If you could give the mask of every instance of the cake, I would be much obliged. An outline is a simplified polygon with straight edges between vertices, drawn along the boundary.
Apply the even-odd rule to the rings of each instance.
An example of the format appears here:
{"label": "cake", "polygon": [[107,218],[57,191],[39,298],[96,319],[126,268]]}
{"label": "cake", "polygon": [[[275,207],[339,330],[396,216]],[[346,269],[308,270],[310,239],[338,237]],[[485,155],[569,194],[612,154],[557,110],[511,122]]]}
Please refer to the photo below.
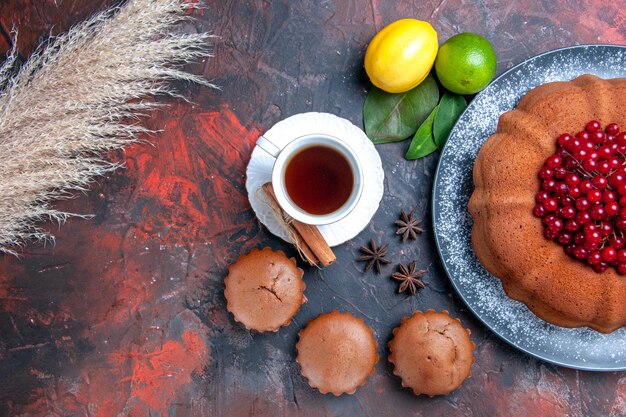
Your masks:
{"label": "cake", "polygon": [[375,371],[374,367],[379,358],[376,352],[377,344],[371,328],[364,323],[363,319],[357,318],[351,314],[334,311],[327,314],[322,314],[308,323],[299,333],[299,340],[296,345],[297,353],[296,362],[300,365],[302,374],[307,380],[310,386],[319,390],[322,394],[331,393],[337,396],[344,394],[353,394]]}
{"label": "cake", "polygon": [[390,351],[389,360],[394,366],[394,374],[402,379],[402,387],[411,388],[416,395],[425,394],[429,396],[446,395],[457,389],[470,374],[471,367],[475,360],[473,354],[475,345],[470,339],[470,331],[464,328],[458,319],[451,318],[447,311],[439,312],[429,310],[425,312],[415,311],[411,317],[403,317],[400,326],[393,330],[393,337],[388,345]]}
{"label": "cake", "polygon": [[[508,296],[523,303],[541,319],[561,327],[588,327],[606,334],[626,325],[626,276],[616,257],[624,244],[622,236],[626,226],[626,212],[620,217],[626,202],[618,191],[623,179],[626,184],[626,173],[607,186],[607,179],[594,180],[596,176],[610,177],[614,172],[625,170],[623,154],[626,147],[617,143],[614,124],[626,131],[626,78],[606,80],[590,75],[584,75],[571,81],[546,83],[528,92],[514,110],[504,113],[500,118],[496,133],[487,140],[479,152],[474,167],[474,191],[468,205],[473,218],[472,241],[478,259],[489,272],[499,278]],[[608,174],[598,175],[598,156],[589,153],[602,153],[602,142],[595,146],[596,128],[599,136],[612,146],[617,160]],[[616,206],[607,203],[594,213],[589,202],[599,196],[594,189],[613,190],[613,202],[619,202],[618,213],[609,217],[608,210],[614,211]],[[560,185],[571,172],[589,179],[587,201],[579,203],[581,187]],[[578,228],[560,215],[578,215],[563,207],[570,204],[576,212],[586,211]],[[581,148],[592,142],[584,153],[566,151],[576,148],[567,143],[566,136],[577,139]],[[563,187],[564,197],[542,194],[545,188],[553,189]],[[585,240],[596,236],[600,231],[599,246]],[[554,183],[545,177],[557,176],[557,170],[560,176]],[[596,164],[583,161],[596,157]],[[617,239],[616,251],[609,249]],[[562,168],[548,172],[554,165]]]}
{"label": "cake", "polygon": [[261,332],[270,331],[276,331],[281,327],[289,324],[292,318],[306,300],[304,293],[305,285],[302,279],[303,273],[302,269],[298,268],[294,258],[289,258],[281,251],[274,251],[267,246],[261,250],[255,249],[248,253],[239,257],[237,261],[229,267],[229,272],[224,281],[225,285],[225,297],[227,301],[227,308],[233,315],[235,320],[241,323],[248,329]]}

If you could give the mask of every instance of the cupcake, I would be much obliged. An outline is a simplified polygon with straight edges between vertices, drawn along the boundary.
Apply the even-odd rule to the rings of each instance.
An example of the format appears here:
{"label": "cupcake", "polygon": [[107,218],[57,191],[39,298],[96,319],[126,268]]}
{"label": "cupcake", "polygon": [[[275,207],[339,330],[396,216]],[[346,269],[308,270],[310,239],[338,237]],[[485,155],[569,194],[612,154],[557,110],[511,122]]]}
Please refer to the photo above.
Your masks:
{"label": "cupcake", "polygon": [[299,332],[299,340],[296,346],[297,352],[296,362],[300,364],[302,374],[307,380],[310,386],[316,388],[323,394],[330,393],[338,396],[344,393],[353,394],[359,386],[363,385],[369,376],[374,373],[374,367],[379,358],[376,352],[377,344],[371,328],[366,325],[362,319],[357,318],[350,314],[333,311],[327,314],[322,314],[308,323],[306,327]]}
{"label": "cupcake", "polygon": [[229,272],[224,281],[225,285],[225,297],[227,301],[227,308],[233,315],[235,320],[241,323],[248,329],[262,332],[269,331],[276,331],[281,327],[289,324],[292,318],[306,300],[304,293],[305,285],[302,279],[303,271],[297,267],[295,258],[289,258],[281,251],[275,251],[267,247],[260,250],[255,249],[247,254],[240,256],[238,260],[229,267]]}
{"label": "cupcake", "polygon": [[388,346],[390,350],[389,360],[394,366],[394,374],[401,378],[403,387],[411,388],[416,395],[425,394],[431,397],[437,395],[446,395],[458,388],[466,378],[470,376],[470,369],[475,360],[473,353],[475,345],[470,339],[470,331],[464,328],[459,320],[451,318],[447,311],[439,312],[428,310],[427,312],[415,311],[411,317],[403,317],[401,325],[393,330],[393,337]]}

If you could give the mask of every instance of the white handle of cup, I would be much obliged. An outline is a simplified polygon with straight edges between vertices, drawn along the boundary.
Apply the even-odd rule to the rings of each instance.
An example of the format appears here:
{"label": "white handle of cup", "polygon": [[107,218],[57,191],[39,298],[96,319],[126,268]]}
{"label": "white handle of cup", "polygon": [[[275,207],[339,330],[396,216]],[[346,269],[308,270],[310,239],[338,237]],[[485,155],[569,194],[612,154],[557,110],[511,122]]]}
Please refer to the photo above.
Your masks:
{"label": "white handle of cup", "polygon": [[261,135],[258,139],[256,143],[257,146],[259,147],[274,158],[277,158],[281,151],[281,149],[268,139],[265,137]]}

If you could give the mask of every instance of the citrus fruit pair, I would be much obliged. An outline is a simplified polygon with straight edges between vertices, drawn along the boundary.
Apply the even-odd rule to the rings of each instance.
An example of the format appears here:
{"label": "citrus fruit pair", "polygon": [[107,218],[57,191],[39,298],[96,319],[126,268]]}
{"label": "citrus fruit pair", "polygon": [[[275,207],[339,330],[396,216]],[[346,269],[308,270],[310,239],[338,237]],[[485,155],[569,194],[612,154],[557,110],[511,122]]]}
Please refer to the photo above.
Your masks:
{"label": "citrus fruit pair", "polygon": [[410,90],[420,84],[426,77],[434,65],[438,78],[446,89],[459,94],[473,94],[483,89],[492,80],[496,70],[496,56],[492,45],[482,36],[472,33],[461,33],[450,38],[439,49],[437,33],[428,22],[412,19],[402,19],[392,23],[381,30],[372,40],[368,46],[365,56],[365,69],[372,83],[383,90],[392,93],[400,93]]}

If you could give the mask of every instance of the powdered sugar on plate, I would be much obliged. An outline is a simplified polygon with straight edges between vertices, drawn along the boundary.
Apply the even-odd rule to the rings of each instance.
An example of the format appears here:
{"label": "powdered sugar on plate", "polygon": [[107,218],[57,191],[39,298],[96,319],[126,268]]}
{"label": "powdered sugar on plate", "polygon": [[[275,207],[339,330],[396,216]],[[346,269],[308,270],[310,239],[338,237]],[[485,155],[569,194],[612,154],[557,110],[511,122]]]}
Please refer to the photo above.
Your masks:
{"label": "powdered sugar on plate", "polygon": [[573,46],[549,52],[530,59],[503,74],[473,100],[454,128],[442,153],[437,170],[433,194],[433,222],[437,246],[444,266],[453,285],[467,305],[485,325],[510,344],[532,355],[553,363],[573,368],[592,370],[626,370],[626,327],[607,335],[585,328],[567,329],[551,325],[538,318],[525,305],[507,297],[499,280],[487,272],[476,258],[471,243],[472,220],[467,207],[473,189],[472,172],[476,155],[487,138],[495,132],[499,117],[503,112],[513,109],[521,98],[532,88],[551,81],[567,81],[583,74],[593,74],[603,78],[626,77],[626,47],[610,45]]}

